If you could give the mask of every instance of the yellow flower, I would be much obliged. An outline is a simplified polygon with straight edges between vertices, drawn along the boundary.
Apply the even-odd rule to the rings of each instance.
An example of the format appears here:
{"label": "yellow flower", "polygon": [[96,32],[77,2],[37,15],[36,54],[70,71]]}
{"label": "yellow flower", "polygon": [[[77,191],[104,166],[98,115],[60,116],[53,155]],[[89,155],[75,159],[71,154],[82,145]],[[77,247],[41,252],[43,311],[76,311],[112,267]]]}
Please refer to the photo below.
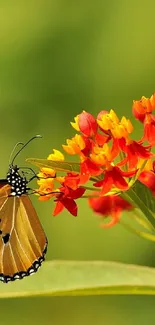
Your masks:
{"label": "yellow flower", "polygon": [[80,131],[79,127],[78,122],[79,115],[78,115],[74,118],[75,122],[70,122],[71,126],[77,131]]}
{"label": "yellow flower", "polygon": [[118,139],[123,138],[121,137],[128,138],[129,133],[132,133],[133,129],[133,127],[131,121],[128,119],[127,119],[123,116],[121,120],[117,125],[113,125],[113,128],[111,128],[111,132],[114,137]]}
{"label": "yellow flower", "polygon": [[53,152],[55,153],[50,154],[47,159],[49,160],[58,161],[64,161],[64,156],[59,150],[53,149]]}
{"label": "yellow flower", "polygon": [[98,124],[102,129],[107,131],[112,129],[113,127],[119,123],[119,120],[115,112],[111,109],[109,113],[106,113],[102,115],[100,115],[100,121],[98,118],[97,122]]}
{"label": "yellow flower", "polygon": [[98,165],[106,165],[107,163],[107,162],[111,161],[111,150],[108,145],[109,144],[104,144],[103,148],[96,146],[93,148],[93,152],[90,156],[93,162],[97,164]]}
{"label": "yellow flower", "polygon": [[76,154],[80,154],[81,152],[85,147],[85,143],[81,135],[76,134],[72,139],[67,139],[67,145],[63,145],[63,149],[69,154],[72,155]]}

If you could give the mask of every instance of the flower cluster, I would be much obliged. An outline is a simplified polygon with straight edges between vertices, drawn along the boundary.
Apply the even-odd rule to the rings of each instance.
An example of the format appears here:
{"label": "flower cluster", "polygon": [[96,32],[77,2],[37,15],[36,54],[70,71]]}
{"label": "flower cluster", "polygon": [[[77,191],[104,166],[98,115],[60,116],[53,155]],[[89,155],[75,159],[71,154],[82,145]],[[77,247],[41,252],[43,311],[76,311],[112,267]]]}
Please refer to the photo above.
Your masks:
{"label": "flower cluster", "polygon": [[[77,216],[77,206],[76,199],[83,197],[88,199],[89,205],[94,211],[104,217],[111,216],[112,218],[109,224],[103,225],[105,227],[113,225],[118,222],[121,212],[125,210],[130,210],[134,208],[131,204],[123,199],[120,195],[123,192],[128,191],[133,181],[137,179],[151,189],[155,195],[155,165],[153,162],[154,155],[151,151],[155,143],[155,117],[152,113],[155,108],[155,94],[150,99],[143,97],[138,101],[133,101],[133,116],[143,124],[143,134],[140,140],[137,141],[132,139],[133,127],[131,121],[124,116],[120,120],[112,108],[110,111],[102,110],[96,117],[85,111],[75,117],[74,122],[71,122],[72,127],[76,130],[75,136],[70,139],[67,139],[66,144],[62,146],[65,153],[76,156],[79,163],[76,171],[68,170],[64,173],[60,175],[58,169],[45,168],[41,168],[38,181],[39,187],[38,192],[40,195],[39,199],[43,201],[48,200],[53,197],[56,203],[53,215],[55,216],[65,208],[73,215]],[[66,160],[63,154],[59,150],[55,150],[46,158],[50,161],[65,162]]]}

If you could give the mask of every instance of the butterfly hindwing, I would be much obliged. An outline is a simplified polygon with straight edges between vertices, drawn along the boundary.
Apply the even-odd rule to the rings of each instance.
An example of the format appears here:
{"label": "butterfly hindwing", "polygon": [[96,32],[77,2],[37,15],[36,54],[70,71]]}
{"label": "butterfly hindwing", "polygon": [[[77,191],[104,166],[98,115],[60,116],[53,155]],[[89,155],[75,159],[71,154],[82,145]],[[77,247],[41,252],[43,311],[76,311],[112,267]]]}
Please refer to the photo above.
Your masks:
{"label": "butterfly hindwing", "polygon": [[44,232],[34,208],[29,197],[26,194],[19,197],[10,195],[11,191],[10,185],[4,185],[0,190],[0,280],[4,282],[12,281],[16,279],[20,279],[37,271],[43,260],[46,253],[47,245],[47,239]]}

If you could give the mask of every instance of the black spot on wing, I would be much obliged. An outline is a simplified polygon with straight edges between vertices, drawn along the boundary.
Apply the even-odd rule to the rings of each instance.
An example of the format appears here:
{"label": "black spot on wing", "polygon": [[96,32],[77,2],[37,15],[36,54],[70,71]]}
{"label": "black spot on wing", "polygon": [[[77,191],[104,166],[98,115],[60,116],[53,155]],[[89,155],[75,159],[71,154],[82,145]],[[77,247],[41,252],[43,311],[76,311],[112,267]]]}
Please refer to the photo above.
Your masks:
{"label": "black spot on wing", "polygon": [[5,234],[2,238],[5,245],[9,240],[10,236],[10,235],[8,232],[7,234]]}

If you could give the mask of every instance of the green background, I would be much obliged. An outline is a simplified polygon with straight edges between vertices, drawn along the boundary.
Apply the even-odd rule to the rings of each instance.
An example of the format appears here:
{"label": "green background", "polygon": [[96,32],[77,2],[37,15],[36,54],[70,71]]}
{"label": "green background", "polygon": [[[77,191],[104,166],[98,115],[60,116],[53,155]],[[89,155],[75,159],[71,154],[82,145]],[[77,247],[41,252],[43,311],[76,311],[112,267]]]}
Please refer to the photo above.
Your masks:
{"label": "green background", "polygon": [[[155,7],[154,1],[143,2],[139,0],[123,1],[118,0],[108,1],[34,0],[20,1],[0,0],[0,135],[1,161],[0,177],[4,179],[7,169],[10,153],[15,143],[19,141],[25,141],[36,134],[43,134],[43,139],[34,141],[21,155],[18,160],[19,165],[23,165],[25,158],[30,157],[46,158],[53,148],[61,150],[61,144],[65,143],[65,139],[72,137],[74,133],[69,122],[84,109],[96,115],[100,110],[114,108],[119,116],[123,114],[130,118],[132,117],[132,99],[138,99],[143,95],[150,97],[155,89],[155,46],[154,37],[155,21],[154,17]],[[65,212],[54,218],[52,216],[53,202],[38,202],[35,196],[33,202],[49,239],[48,259],[93,260],[109,260],[144,265],[155,266],[155,246],[151,243],[136,237],[119,226],[105,231],[99,227],[100,220],[92,213],[85,200],[79,202],[79,214],[77,219]],[[155,298],[142,296],[105,296],[103,297],[31,298],[11,299],[1,300],[0,322],[5,325],[12,324],[42,324],[87,325],[108,323],[108,325],[137,324],[155,324]],[[143,126],[133,119],[135,137],[140,136]]]}

